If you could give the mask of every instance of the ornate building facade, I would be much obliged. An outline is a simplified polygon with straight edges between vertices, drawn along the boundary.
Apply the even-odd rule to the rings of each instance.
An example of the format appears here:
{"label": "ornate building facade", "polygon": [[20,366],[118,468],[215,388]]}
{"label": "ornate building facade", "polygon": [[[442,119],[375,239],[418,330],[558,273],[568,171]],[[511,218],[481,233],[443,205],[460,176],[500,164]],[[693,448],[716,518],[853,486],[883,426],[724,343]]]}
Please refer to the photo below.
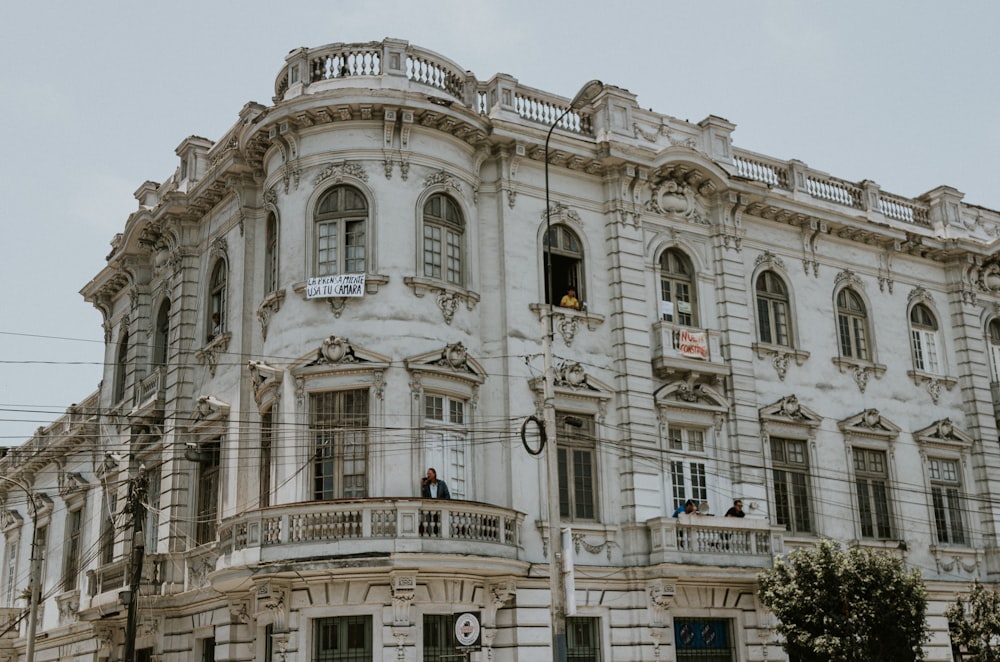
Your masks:
{"label": "ornate building facade", "polygon": [[[452,655],[453,614],[476,613],[483,629],[473,661],[522,662],[551,659],[546,468],[529,419],[543,412],[542,314],[553,305],[560,519],[575,561],[567,643],[573,660],[782,660],[773,619],[756,600],[756,575],[778,555],[825,537],[902,556],[925,575],[930,595],[928,660],[952,660],[943,609],[972,579],[995,583],[1000,575],[1000,449],[997,432],[1000,373],[1000,213],[968,204],[949,186],[909,198],[736,147],[731,122],[712,116],[694,124],[641,108],[629,91],[606,84],[591,102],[562,116],[568,101],[499,74],[484,82],[451,60],[400,40],[294,49],[278,72],[272,104],[248,103],[218,141],[190,136],[177,149],[179,168],[162,183],[145,182],[101,272],[81,291],[104,315],[107,367],[99,390],[2,459],[2,612],[10,625],[0,639],[0,660],[24,653],[33,538],[40,562],[39,660],[122,660],[128,601],[137,605],[137,660],[435,661]],[[430,466],[448,484],[451,500],[421,498],[421,478]],[[128,559],[140,540],[145,550],[140,594],[129,593]],[[671,516],[689,498],[702,506],[698,514]],[[739,498],[747,517],[721,516]],[[558,306],[569,287],[580,307]]]}

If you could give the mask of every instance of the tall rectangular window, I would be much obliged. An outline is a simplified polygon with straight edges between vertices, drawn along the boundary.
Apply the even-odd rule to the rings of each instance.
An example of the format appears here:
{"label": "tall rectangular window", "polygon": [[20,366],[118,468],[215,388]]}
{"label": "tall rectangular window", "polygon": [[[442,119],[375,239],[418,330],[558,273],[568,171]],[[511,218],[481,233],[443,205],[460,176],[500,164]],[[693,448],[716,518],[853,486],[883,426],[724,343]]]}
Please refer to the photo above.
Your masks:
{"label": "tall rectangular window", "polygon": [[215,662],[215,652],[216,644],[214,636],[202,640],[201,651],[201,662]]}
{"label": "tall rectangular window", "polygon": [[5,566],[4,573],[4,604],[10,607],[15,607],[14,602],[16,598],[17,568],[18,560],[18,539],[15,537],[8,537],[5,544],[4,557]]}
{"label": "tall rectangular window", "polygon": [[35,535],[35,552],[38,556],[40,560],[39,585],[40,589],[44,592],[47,570],[47,555],[48,525],[39,525]]}
{"label": "tall rectangular window", "polygon": [[566,621],[567,641],[567,660],[574,662],[600,662],[601,658],[600,639],[600,619],[595,617],[568,617]]}
{"label": "tall rectangular window", "polygon": [[112,480],[103,485],[105,491],[101,513],[101,524],[99,558],[100,564],[111,564],[114,559],[114,548],[116,532],[115,521],[117,506],[117,487]]}
{"label": "tall rectangular window", "polygon": [[699,504],[708,500],[706,463],[702,462],[672,461],[671,466],[671,477],[674,508],[684,504],[689,498]]}
{"label": "tall rectangular window", "polygon": [[937,541],[942,543],[965,544],[967,540],[962,513],[961,485],[958,461],[932,458],[928,461],[931,481],[931,492]]}
{"label": "tall rectangular window", "polygon": [[570,520],[597,520],[596,503],[597,481],[595,437],[595,423],[592,416],[580,416],[557,413],[558,437],[558,464],[560,507],[561,517]]}
{"label": "tall rectangular window", "polygon": [[455,662],[456,658],[454,629],[455,617],[451,614],[424,614],[423,619],[423,662]]}
{"label": "tall rectangular window", "polygon": [[313,499],[324,500],[342,498],[361,498],[367,496],[367,464],[368,404],[369,394],[367,388],[311,394],[309,427],[314,449],[314,478]]}
{"label": "tall rectangular window", "polygon": [[342,616],[318,619],[314,622],[312,662],[369,662],[373,660],[372,639],[372,618],[368,616]]}
{"label": "tall rectangular window", "polygon": [[274,422],[273,409],[270,408],[261,415],[260,434],[259,479],[259,508],[270,506],[272,448],[274,433]]}
{"label": "tall rectangular window", "polygon": [[893,537],[889,498],[887,457],[885,452],[867,449],[854,448],[854,467],[862,537],[885,539]]}
{"label": "tall rectangular window", "polygon": [[804,441],[772,437],[770,441],[775,500],[775,513],[776,523],[783,526],[792,533],[807,533],[812,531],[809,492],[809,468],[807,447]]}
{"label": "tall rectangular window", "polygon": [[218,514],[218,506],[220,486],[220,442],[204,443],[199,450],[200,456],[197,491],[196,532],[195,538],[198,545],[214,541],[216,537]]}
{"label": "tall rectangular window", "polygon": [[147,502],[146,517],[144,526],[145,542],[145,554],[151,554],[156,553],[159,534],[161,491],[161,473],[160,466],[147,469],[147,483],[146,496]]}
{"label": "tall rectangular window", "polygon": [[433,467],[437,470],[439,478],[445,481],[449,488],[449,493],[453,499],[469,499],[468,486],[468,473],[469,437],[466,425],[466,400],[441,395],[427,394],[424,398],[424,441],[425,463],[427,467]]}
{"label": "tall rectangular window", "polygon": [[66,523],[66,532],[64,546],[63,590],[68,591],[76,589],[80,567],[80,557],[82,549],[82,517],[83,511],[82,507],[68,512]]}

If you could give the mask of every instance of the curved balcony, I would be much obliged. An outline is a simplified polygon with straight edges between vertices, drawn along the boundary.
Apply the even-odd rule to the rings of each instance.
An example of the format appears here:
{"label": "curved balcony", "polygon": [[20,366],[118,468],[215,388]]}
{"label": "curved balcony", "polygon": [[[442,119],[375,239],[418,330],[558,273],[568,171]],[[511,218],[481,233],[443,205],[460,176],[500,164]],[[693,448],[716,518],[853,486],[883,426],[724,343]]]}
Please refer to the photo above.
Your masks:
{"label": "curved balcony", "polygon": [[219,553],[228,557],[226,565],[251,565],[273,561],[313,560],[365,554],[429,553],[477,555],[517,560],[519,554],[523,513],[484,503],[451,500],[373,498],[369,499],[298,503],[252,511],[224,520],[219,531]]}

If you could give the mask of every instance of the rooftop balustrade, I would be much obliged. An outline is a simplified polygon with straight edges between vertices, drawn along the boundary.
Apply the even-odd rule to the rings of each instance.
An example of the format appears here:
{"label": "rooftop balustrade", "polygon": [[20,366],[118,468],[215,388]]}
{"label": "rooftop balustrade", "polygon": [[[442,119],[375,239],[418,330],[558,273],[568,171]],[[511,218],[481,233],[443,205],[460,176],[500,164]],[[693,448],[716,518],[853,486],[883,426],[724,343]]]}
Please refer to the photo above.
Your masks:
{"label": "rooftop balustrade", "polygon": [[233,565],[260,563],[276,560],[315,559],[367,553],[420,552],[468,554],[518,559],[524,513],[474,501],[375,498],[370,499],[297,503],[247,512],[223,521],[220,527],[219,553],[231,556]]}

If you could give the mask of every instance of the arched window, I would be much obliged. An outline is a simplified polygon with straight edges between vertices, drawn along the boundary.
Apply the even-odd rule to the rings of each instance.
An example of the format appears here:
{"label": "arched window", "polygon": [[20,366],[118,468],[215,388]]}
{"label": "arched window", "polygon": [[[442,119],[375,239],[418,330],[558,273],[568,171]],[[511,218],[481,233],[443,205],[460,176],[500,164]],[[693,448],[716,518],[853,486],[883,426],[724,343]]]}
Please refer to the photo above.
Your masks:
{"label": "arched window", "polygon": [[[544,238],[545,286],[546,303],[558,303],[570,289],[574,290],[579,301],[585,301],[585,293],[583,289],[583,253],[582,244],[574,231],[564,224],[550,226]],[[550,286],[549,279],[550,273],[552,281]],[[554,300],[550,301],[550,295]]]}
{"label": "arched window", "polygon": [[864,303],[858,294],[849,288],[844,288],[837,294],[837,320],[840,351],[842,356],[863,360],[869,360],[868,319]]}
{"label": "arched window", "polygon": [[315,218],[315,267],[317,276],[322,276],[346,273],[364,273],[366,268],[366,228],[368,216],[368,207],[366,199],[359,190],[350,186],[343,185],[332,188],[323,195],[318,203]]}
{"label": "arched window", "polygon": [[917,304],[910,311],[910,325],[913,353],[914,366],[916,370],[936,374],[940,374],[940,364],[937,337],[938,325],[933,314],[925,304]]}
{"label": "arched window", "polygon": [[154,335],[153,362],[153,366],[162,366],[166,365],[168,357],[170,300],[166,299],[161,304],[157,315]]}
{"label": "arched window", "polygon": [[661,297],[661,316],[663,320],[686,326],[694,326],[698,324],[696,291],[691,263],[687,256],[681,251],[672,248],[666,250],[660,257]]}
{"label": "arched window", "polygon": [[445,194],[434,194],[425,203],[423,211],[423,254],[424,276],[445,281],[455,285],[463,285],[463,248],[464,222],[461,212],[456,202]]}
{"label": "arched window", "polygon": [[778,345],[787,346],[791,345],[788,324],[789,299],[785,284],[781,278],[773,271],[762,271],[756,279],[756,289],[759,337],[761,342]]}
{"label": "arched window", "polygon": [[268,213],[265,231],[265,293],[275,292],[278,288],[278,225],[276,217],[273,213]]}
{"label": "arched window", "polygon": [[211,341],[227,330],[227,317],[227,273],[225,260],[218,259],[212,271],[209,290],[210,304],[209,310],[210,314],[206,341]]}
{"label": "arched window", "polygon": [[988,330],[989,332],[989,350],[993,371],[992,377],[994,382],[1000,382],[1000,319],[994,319],[989,324]]}
{"label": "arched window", "polygon": [[129,346],[129,335],[128,330],[122,330],[117,350],[114,371],[113,391],[112,395],[113,402],[117,403],[123,400],[125,396],[126,384],[126,376]]}

